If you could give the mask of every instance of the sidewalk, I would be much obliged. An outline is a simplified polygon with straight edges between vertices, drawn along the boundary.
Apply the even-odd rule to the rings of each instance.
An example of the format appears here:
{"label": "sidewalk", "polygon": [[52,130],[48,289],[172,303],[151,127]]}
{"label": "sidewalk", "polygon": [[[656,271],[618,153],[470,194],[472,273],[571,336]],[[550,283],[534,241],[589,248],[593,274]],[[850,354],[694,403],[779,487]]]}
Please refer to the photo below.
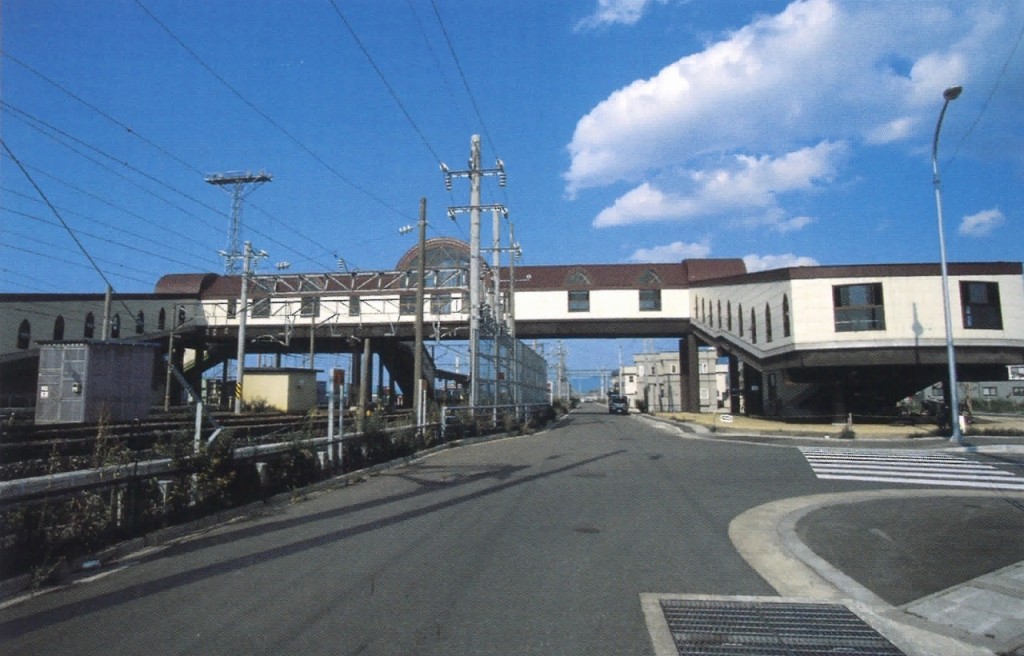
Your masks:
{"label": "sidewalk", "polygon": [[[746,511],[731,523],[729,534],[741,555],[784,597],[830,600],[855,605],[878,631],[897,638],[907,656],[939,654],[1024,656],[1024,493],[1006,490],[980,491],[961,489],[899,489],[819,495],[780,501]],[[657,419],[705,439],[743,439],[763,443],[864,448],[895,447],[1000,454],[1024,476],[1024,437],[968,437],[966,446],[957,446],[942,438],[909,439],[905,427],[886,427],[868,436],[859,431],[855,440],[826,438],[820,427],[791,432],[773,421],[771,433],[752,430],[749,424],[726,430],[661,417]]]}

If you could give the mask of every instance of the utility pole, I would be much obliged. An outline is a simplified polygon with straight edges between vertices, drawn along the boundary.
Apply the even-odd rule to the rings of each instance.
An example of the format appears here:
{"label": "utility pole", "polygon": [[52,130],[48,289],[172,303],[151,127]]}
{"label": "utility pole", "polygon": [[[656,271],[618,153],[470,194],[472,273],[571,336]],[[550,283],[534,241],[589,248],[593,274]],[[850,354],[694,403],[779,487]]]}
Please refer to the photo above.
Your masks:
{"label": "utility pole", "polygon": [[244,245],[243,260],[243,271],[238,312],[238,317],[237,370],[235,392],[234,415],[240,415],[242,410],[242,395],[244,378],[245,342],[246,325],[248,310],[248,282],[252,268],[252,260],[256,257],[268,257],[265,251],[254,252],[250,242],[246,241]]}
{"label": "utility pole", "polygon": [[[416,312],[415,316],[414,331],[415,340],[413,397],[414,413],[417,424],[417,430],[422,430],[422,426],[426,423],[426,402],[423,375],[423,360],[424,340],[423,333],[425,294],[426,225],[426,198],[421,198],[418,226],[419,230],[419,252],[417,270]],[[412,230],[412,226],[406,226],[398,230],[404,235]]]}
{"label": "utility pole", "polygon": [[445,177],[446,189],[451,190],[451,180],[455,177],[468,177],[470,181],[470,206],[449,207],[447,215],[454,220],[457,212],[469,212],[471,224],[470,229],[470,364],[470,406],[475,409],[478,404],[480,363],[480,323],[482,310],[481,297],[481,278],[480,213],[482,209],[497,209],[504,211],[505,207],[495,204],[484,207],[480,203],[480,184],[483,176],[492,175],[498,176],[500,186],[504,186],[507,179],[502,161],[498,159],[495,169],[480,169],[480,135],[471,135],[471,150],[468,170],[452,171],[444,163],[440,165]]}
{"label": "utility pole", "polygon": [[273,176],[264,171],[254,174],[249,172],[241,173],[217,173],[206,176],[204,181],[213,185],[232,188],[232,209],[230,219],[227,249],[224,254],[225,259],[225,274],[238,274],[238,261],[243,257],[239,250],[241,227],[242,203],[248,186],[250,192],[263,183],[271,181]]}

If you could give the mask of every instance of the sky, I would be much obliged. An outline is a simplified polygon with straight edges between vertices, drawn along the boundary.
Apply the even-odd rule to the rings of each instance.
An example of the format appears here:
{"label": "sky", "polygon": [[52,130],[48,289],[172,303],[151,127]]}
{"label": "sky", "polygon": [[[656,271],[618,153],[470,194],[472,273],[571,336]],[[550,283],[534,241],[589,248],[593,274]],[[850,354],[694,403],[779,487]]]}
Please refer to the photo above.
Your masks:
{"label": "sky", "polygon": [[[527,265],[656,262],[708,257],[744,258],[749,270],[820,264],[936,262],[940,253],[930,150],[946,87],[963,85],[944,115],[938,158],[949,261],[1021,261],[1024,247],[1024,6],[1019,0],[800,0],[521,0],[509,2],[478,0],[103,0],[6,0],[0,9],[0,134],[0,292],[102,292],[108,281],[117,292],[150,292],[164,273],[223,271],[233,199],[228,189],[204,181],[214,173],[269,173],[273,181],[245,189],[240,238],[269,253],[261,272],[287,262],[292,272],[392,269],[416,237],[398,230],[418,219],[420,197],[427,199],[428,235],[469,239],[468,214],[448,219],[447,207],[469,205],[468,181],[457,177],[447,192],[439,165],[465,170],[473,134],[481,135],[483,166],[504,162],[508,186],[486,177],[481,202],[505,204]],[[595,348],[568,345],[571,368],[617,366],[620,346],[629,353],[652,345],[626,339]]]}

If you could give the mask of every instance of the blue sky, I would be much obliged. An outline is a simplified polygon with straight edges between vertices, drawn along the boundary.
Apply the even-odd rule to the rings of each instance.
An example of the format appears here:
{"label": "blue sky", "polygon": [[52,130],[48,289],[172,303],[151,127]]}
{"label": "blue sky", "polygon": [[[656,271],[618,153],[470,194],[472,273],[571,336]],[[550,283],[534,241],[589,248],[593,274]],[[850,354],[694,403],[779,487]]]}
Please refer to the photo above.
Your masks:
{"label": "blue sky", "polygon": [[[146,292],[166,272],[222,271],[231,199],[226,191],[203,182],[205,173],[266,170],[275,178],[245,199],[242,236],[271,255],[265,270],[287,260],[294,271],[335,270],[339,259],[360,270],[392,268],[413,240],[397,228],[416,221],[420,197],[427,197],[431,236],[468,237],[467,215],[452,223],[444,210],[469,203],[465,179],[446,192],[438,163],[464,169],[472,134],[482,134],[484,166],[501,157],[509,175],[506,189],[487,179],[483,202],[507,204],[526,265],[668,261],[697,257],[744,257],[751,270],[790,265],[937,261],[939,249],[929,150],[945,87],[960,83],[965,91],[947,111],[939,150],[949,260],[1021,260],[1024,247],[1024,4],[1017,0],[931,1],[586,0],[497,2],[478,0],[224,0],[214,3],[179,0],[8,0],[2,4],[2,134],[5,142],[118,292]],[[105,283],[17,165],[3,152],[0,212],[0,292],[99,292]],[[602,354],[575,362],[580,367],[618,364],[617,345],[610,343]]]}

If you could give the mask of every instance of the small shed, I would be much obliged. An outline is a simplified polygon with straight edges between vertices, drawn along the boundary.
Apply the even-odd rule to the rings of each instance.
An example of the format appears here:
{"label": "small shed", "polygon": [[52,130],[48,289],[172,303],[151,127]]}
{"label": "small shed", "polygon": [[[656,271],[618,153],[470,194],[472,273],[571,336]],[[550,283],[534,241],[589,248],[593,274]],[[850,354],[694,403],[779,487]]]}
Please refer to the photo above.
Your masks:
{"label": "small shed", "polygon": [[153,375],[157,344],[119,341],[81,340],[69,341],[40,342],[40,348],[35,420],[37,424],[60,423],[95,423],[101,421],[127,421],[148,418],[153,397]]}
{"label": "small shed", "polygon": [[319,370],[300,368],[258,368],[245,370],[242,398],[243,403],[249,405],[264,404],[269,408],[285,412],[306,412],[316,407],[318,398],[316,377]]}

